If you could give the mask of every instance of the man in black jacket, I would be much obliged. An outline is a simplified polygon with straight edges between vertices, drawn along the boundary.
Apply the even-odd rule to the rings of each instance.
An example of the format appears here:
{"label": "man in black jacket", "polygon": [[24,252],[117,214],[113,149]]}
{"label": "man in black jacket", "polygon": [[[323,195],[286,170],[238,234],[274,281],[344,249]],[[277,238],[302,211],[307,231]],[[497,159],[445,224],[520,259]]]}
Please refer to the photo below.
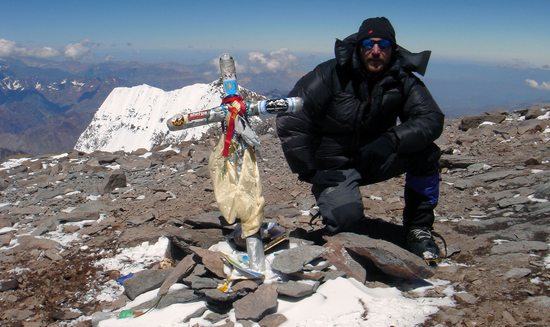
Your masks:
{"label": "man in black jacket", "polygon": [[430,51],[414,54],[397,45],[394,28],[386,17],[377,17],[364,20],[357,33],[335,43],[335,58],[320,64],[299,80],[289,95],[304,98],[304,108],[301,112],[280,114],[277,118],[277,129],[285,156],[290,167],[300,180],[310,183],[327,232],[331,234],[351,230],[353,225],[364,216],[360,186],[380,182],[406,173],[405,204],[403,215],[407,248],[412,252],[426,259],[438,258],[439,250],[431,234],[434,218],[434,209],[438,202],[439,190],[439,148],[433,143],[442,133],[444,116],[424,84],[413,73],[424,74],[429,57]]}

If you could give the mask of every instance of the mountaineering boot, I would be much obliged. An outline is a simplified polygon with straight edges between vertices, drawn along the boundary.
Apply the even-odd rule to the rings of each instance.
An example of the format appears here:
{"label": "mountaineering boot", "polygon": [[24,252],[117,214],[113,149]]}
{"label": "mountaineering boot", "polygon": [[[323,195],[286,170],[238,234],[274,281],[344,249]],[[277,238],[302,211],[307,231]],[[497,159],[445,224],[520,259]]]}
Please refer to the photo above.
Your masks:
{"label": "mountaineering boot", "polygon": [[408,250],[422,258],[428,262],[434,262],[438,260],[440,256],[440,252],[438,247],[434,239],[430,228],[422,227],[413,227],[407,232],[406,241],[406,245]]}

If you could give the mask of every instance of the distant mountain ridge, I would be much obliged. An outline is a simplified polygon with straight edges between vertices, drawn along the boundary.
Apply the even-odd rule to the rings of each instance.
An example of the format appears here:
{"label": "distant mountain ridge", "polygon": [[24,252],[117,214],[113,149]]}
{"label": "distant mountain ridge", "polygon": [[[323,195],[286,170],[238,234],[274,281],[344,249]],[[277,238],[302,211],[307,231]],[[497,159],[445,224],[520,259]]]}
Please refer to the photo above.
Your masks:
{"label": "distant mountain ridge", "polygon": [[[220,79],[208,84],[198,83],[171,91],[166,91],[145,84],[133,87],[118,87],[113,90],[97,111],[89,125],[76,142],[75,149],[87,153],[98,151],[115,152],[120,150],[130,152],[139,149],[145,149],[149,150],[156,146],[173,144],[199,137],[211,126],[202,126],[180,131],[169,132],[165,122],[174,115],[183,112],[188,113],[212,108],[219,105],[223,96],[223,87]],[[257,100],[264,97],[244,88],[240,88],[241,95],[248,100]]]}
{"label": "distant mountain ridge", "polygon": [[12,154],[21,153],[38,154],[63,152],[73,148],[77,139],[89,124],[94,114],[115,87],[140,85],[144,83],[165,89],[176,89],[200,81],[204,81],[205,77],[187,70],[181,65],[161,65],[134,63],[115,63],[87,64],[76,62],[62,62],[0,58],[0,159]]}

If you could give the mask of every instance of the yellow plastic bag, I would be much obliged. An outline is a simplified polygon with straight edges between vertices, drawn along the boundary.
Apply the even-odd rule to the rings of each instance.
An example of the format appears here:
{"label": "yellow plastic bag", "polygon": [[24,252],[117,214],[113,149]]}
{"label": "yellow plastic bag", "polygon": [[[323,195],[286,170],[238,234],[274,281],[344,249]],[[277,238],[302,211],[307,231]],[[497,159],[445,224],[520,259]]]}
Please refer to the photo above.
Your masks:
{"label": "yellow plastic bag", "polygon": [[229,150],[229,156],[226,158],[222,156],[222,152],[224,145],[224,137],[222,137],[211,154],[209,160],[209,168],[210,174],[213,184],[214,194],[220,210],[226,221],[230,224],[235,223],[239,218],[242,228],[242,238],[248,237],[258,232],[264,219],[264,213],[265,201],[262,195],[262,187],[254,149],[248,145],[242,152],[242,155],[238,155],[234,152],[239,148],[239,144],[233,140]]}

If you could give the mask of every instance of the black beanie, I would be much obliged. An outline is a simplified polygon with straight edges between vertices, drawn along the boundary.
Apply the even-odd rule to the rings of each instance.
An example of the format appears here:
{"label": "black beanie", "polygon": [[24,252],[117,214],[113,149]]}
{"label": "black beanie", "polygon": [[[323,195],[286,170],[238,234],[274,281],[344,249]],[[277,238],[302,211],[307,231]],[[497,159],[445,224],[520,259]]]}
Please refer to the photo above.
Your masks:
{"label": "black beanie", "polygon": [[394,44],[396,44],[395,31],[389,20],[385,17],[376,17],[374,18],[369,18],[363,21],[359,29],[357,36],[357,40],[361,41],[368,38],[383,38],[389,40]]}

